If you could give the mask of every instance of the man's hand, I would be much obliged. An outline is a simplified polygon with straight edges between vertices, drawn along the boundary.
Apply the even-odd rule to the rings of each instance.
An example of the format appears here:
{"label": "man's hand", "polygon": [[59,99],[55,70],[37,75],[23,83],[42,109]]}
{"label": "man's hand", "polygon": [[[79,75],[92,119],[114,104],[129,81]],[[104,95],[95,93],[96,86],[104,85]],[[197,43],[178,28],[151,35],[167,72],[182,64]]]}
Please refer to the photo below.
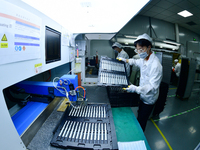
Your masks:
{"label": "man's hand", "polygon": [[121,57],[118,57],[117,60],[122,61],[124,61],[126,64],[126,59]]}
{"label": "man's hand", "polygon": [[130,92],[134,93],[136,89],[137,86],[133,85],[129,85],[128,88],[123,88],[123,90],[128,90],[126,91]]}

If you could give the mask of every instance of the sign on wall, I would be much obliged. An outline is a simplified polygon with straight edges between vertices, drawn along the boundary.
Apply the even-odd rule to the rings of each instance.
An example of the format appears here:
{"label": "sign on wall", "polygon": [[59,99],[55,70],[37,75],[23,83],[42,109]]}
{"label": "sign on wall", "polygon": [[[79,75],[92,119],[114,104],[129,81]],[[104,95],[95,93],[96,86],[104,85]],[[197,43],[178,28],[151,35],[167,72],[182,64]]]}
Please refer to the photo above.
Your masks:
{"label": "sign on wall", "polygon": [[41,36],[41,31],[42,19],[35,15],[23,9],[8,2],[2,1],[0,0],[1,5],[0,6],[0,64],[12,63],[14,62],[27,60],[40,58]]}
{"label": "sign on wall", "polygon": [[62,29],[62,45],[65,46],[70,46],[69,39],[70,41],[69,37],[70,35],[69,31],[67,31],[63,26]]}

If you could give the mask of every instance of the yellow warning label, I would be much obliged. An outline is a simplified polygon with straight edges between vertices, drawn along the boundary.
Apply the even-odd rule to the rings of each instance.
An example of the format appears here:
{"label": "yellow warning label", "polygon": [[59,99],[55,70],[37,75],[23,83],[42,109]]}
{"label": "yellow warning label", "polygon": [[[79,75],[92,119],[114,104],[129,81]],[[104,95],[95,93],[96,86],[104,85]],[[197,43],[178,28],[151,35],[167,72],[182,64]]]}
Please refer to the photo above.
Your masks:
{"label": "yellow warning label", "polygon": [[8,43],[1,43],[1,48],[8,48]]}
{"label": "yellow warning label", "polygon": [[7,41],[7,38],[5,34],[4,34],[1,40],[2,41]]}
{"label": "yellow warning label", "polygon": [[38,67],[42,66],[42,63],[38,63],[40,64],[35,64],[35,68]]}

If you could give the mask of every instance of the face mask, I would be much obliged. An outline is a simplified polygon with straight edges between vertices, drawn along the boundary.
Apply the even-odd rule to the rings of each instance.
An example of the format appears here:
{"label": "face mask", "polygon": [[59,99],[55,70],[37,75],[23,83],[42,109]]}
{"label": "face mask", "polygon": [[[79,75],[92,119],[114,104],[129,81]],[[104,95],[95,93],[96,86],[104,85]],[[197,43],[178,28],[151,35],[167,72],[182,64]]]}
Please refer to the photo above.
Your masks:
{"label": "face mask", "polygon": [[118,51],[116,50],[113,51],[116,53],[118,53]]}
{"label": "face mask", "polygon": [[147,52],[142,52],[144,53],[140,53],[139,55],[141,59],[145,59],[148,55]]}

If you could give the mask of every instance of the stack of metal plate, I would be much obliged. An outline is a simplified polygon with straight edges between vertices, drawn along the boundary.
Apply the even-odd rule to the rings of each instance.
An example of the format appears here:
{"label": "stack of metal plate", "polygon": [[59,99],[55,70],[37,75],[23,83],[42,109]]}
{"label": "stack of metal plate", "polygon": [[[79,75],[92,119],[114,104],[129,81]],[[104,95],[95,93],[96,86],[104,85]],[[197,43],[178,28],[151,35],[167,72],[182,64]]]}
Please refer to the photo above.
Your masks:
{"label": "stack of metal plate", "polygon": [[126,70],[125,63],[121,61],[118,61],[118,60],[106,57],[101,57],[99,69],[98,80],[98,85],[103,86],[127,86],[129,82],[128,81]]}
{"label": "stack of metal plate", "polygon": [[89,104],[85,106],[79,106],[77,105],[66,110],[65,114],[61,122],[61,123],[57,129],[51,142],[52,147],[53,146],[65,148],[98,149],[117,149],[117,144],[116,135],[114,127],[114,123],[111,117],[112,117],[111,109],[110,105],[106,104]]}

